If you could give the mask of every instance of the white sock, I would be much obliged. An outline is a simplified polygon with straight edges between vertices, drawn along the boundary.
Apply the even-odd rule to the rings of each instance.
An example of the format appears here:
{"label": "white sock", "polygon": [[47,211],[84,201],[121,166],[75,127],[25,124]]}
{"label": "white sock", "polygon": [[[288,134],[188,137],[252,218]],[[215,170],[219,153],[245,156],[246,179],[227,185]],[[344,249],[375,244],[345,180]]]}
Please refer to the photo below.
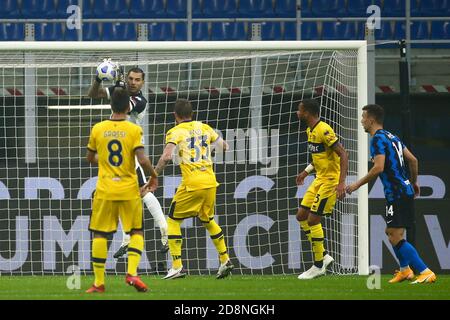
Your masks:
{"label": "white sock", "polygon": [[161,229],[163,229],[167,230],[167,223],[160,204],[156,197],[155,197],[153,193],[149,192],[143,198],[143,200],[145,204],[149,210],[154,220],[156,225]]}
{"label": "white sock", "polygon": [[130,235],[125,233],[124,231],[123,234],[123,238],[121,246],[124,246],[129,244],[130,242],[131,235],[130,237]]}
{"label": "white sock", "polygon": [[422,274],[423,274],[430,271],[430,270],[431,269],[427,268],[421,272],[419,273]]}

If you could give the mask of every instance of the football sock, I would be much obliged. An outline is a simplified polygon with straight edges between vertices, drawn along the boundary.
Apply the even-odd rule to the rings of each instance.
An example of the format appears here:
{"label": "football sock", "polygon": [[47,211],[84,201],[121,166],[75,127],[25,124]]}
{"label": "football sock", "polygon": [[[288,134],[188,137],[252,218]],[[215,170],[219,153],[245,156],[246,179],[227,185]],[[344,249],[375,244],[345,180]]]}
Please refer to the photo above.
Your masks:
{"label": "football sock", "polygon": [[94,284],[97,287],[104,285],[105,279],[105,266],[107,255],[107,238],[94,238],[92,242],[92,260],[95,279]]}
{"label": "football sock", "polygon": [[304,231],[310,243],[311,241],[311,229],[309,225],[307,220],[302,220],[304,221],[299,221],[300,226],[303,231]]}
{"label": "football sock", "polygon": [[228,261],[229,259],[223,233],[221,228],[220,227],[215,221],[216,220],[212,220],[208,223],[203,223],[203,224],[208,231],[213,242],[219,255],[219,257],[221,264],[222,264]]}
{"label": "football sock", "polygon": [[397,247],[398,246],[393,246],[394,252],[398,260],[399,260],[400,270],[401,271],[405,270],[408,266],[408,262],[407,261],[400,253]]}
{"label": "football sock", "polygon": [[317,267],[322,268],[323,264],[324,242],[324,234],[323,229],[321,224],[319,222],[319,224],[311,226],[310,225],[311,234],[311,238],[314,256],[314,265]]}
{"label": "football sock", "polygon": [[156,197],[155,197],[153,193],[149,192],[143,198],[143,200],[145,204],[150,212],[154,220],[156,225],[161,229],[162,228],[166,228],[167,230],[167,223],[160,204]]}
{"label": "football sock", "polygon": [[172,257],[172,268],[177,269],[181,268],[182,266],[181,254],[182,244],[181,226],[182,220],[175,220],[170,218],[167,219],[168,231],[168,240],[169,250]]}
{"label": "football sock", "polygon": [[127,273],[133,276],[136,276],[138,267],[144,247],[144,239],[142,235],[140,234],[133,234],[130,239],[130,242],[128,248],[128,269]]}
{"label": "football sock", "polygon": [[403,238],[396,246],[396,248],[399,252],[401,256],[405,259],[405,263],[414,267],[414,269],[421,273],[425,271],[427,267],[419,256],[416,249],[409,243],[405,240]]}

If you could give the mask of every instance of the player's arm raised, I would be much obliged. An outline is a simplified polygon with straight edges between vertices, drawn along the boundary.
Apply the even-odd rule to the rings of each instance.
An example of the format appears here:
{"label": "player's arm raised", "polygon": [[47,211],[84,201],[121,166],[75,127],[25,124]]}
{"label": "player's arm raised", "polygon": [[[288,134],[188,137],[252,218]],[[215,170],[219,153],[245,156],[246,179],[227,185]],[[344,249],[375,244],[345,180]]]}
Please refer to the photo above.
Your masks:
{"label": "player's arm raised", "polygon": [[415,194],[415,197],[418,197],[420,194],[420,188],[417,181],[418,171],[418,159],[405,147],[403,150],[403,155],[408,164],[409,169],[410,173],[410,181],[413,186]]}
{"label": "player's arm raised", "polygon": [[163,153],[160,158],[155,169],[157,175],[159,175],[162,173],[164,169],[171,160],[172,159],[172,155],[176,147],[176,145],[172,143],[167,143],[163,152]]}
{"label": "player's arm raised", "polygon": [[108,96],[105,88],[101,87],[101,80],[96,77],[95,77],[88,92],[88,96],[92,98],[107,98]]}
{"label": "player's arm raised", "polygon": [[374,164],[373,166],[365,176],[356,182],[347,186],[346,191],[350,194],[354,191],[358,189],[365,184],[377,178],[379,174],[380,174],[384,171],[385,155],[383,154],[379,154],[374,157]]}
{"label": "player's arm raised", "polygon": [[337,195],[338,199],[342,200],[345,196],[345,181],[347,176],[348,168],[348,156],[346,151],[340,142],[336,142],[332,147],[333,151],[339,156],[340,160],[340,174],[338,186],[336,187]]}

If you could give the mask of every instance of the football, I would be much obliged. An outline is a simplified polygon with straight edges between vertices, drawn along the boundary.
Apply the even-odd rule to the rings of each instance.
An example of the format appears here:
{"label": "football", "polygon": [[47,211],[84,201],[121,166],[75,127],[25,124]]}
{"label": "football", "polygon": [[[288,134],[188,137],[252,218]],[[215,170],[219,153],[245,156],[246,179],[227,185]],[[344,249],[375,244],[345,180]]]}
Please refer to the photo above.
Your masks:
{"label": "football", "polygon": [[96,73],[97,77],[103,81],[112,81],[116,79],[118,68],[117,64],[113,62],[110,59],[106,60],[106,59],[101,63],[97,66],[97,68]]}

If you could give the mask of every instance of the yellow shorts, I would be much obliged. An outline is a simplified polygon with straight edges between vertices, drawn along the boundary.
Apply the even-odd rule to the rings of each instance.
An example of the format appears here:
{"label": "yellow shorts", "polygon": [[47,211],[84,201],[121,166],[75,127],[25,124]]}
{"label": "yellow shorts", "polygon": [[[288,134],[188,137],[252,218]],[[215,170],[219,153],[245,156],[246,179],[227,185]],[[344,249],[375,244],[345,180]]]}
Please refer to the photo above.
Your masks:
{"label": "yellow shorts", "polygon": [[184,186],[180,186],[177,191],[172,201],[169,213],[169,217],[175,220],[182,220],[191,217],[198,217],[201,222],[207,223],[214,218],[214,212],[216,193],[216,187],[191,191],[187,191]]}
{"label": "yellow shorts", "polygon": [[329,215],[331,214],[336,202],[336,190],[337,184],[336,182],[332,182],[320,180],[316,178],[308,188],[300,205],[302,208],[310,209],[312,213],[319,215]]}
{"label": "yellow shorts", "polygon": [[107,234],[111,234],[117,231],[118,222],[120,218],[124,232],[128,233],[133,230],[142,230],[143,226],[143,221],[142,202],[141,198],[129,200],[110,200],[94,198],[93,202],[92,213],[90,220],[89,231]]}

